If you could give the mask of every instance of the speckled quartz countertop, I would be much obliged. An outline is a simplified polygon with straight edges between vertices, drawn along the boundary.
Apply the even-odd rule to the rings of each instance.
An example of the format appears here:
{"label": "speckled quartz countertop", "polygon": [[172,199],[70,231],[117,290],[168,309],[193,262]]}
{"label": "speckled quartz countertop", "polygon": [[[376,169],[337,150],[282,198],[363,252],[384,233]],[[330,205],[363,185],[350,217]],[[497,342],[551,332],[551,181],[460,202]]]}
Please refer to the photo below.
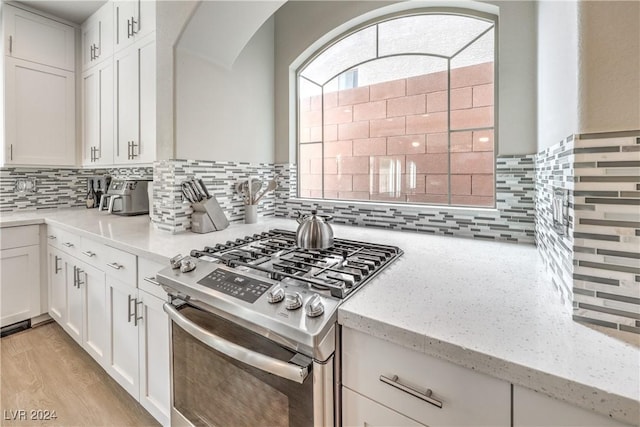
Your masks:
{"label": "speckled quartz countertop", "polygon": [[[333,226],[336,237],[395,245],[404,250],[404,255],[342,305],[339,312],[339,322],[343,325],[534,390],[634,425],[640,425],[640,352],[637,348],[573,321],[569,309],[561,304],[534,246],[502,243],[346,226]],[[164,262],[177,253],[187,254],[190,250],[274,228],[295,230],[297,224],[291,220],[269,218],[252,225],[234,224],[224,231],[200,235],[188,232],[173,235],[153,228],[147,217],[121,217],[77,209],[6,215],[0,217],[0,227],[44,223],[55,225],[158,262]]]}

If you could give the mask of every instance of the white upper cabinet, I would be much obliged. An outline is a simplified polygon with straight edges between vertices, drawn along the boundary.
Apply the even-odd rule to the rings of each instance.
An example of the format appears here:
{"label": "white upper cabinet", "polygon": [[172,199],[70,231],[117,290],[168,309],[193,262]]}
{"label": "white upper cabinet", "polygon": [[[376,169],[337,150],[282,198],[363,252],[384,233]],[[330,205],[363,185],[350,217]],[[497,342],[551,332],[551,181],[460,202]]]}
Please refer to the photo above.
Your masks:
{"label": "white upper cabinet", "polygon": [[116,94],[116,137],[115,158],[116,164],[139,163],[151,163],[155,158],[156,110],[155,112],[156,98],[155,39],[153,35],[139,41],[130,48],[117,53],[114,58]]}
{"label": "white upper cabinet", "polygon": [[3,22],[5,42],[5,55],[16,58],[66,70],[73,71],[75,67],[75,28],[27,11],[5,4],[3,8]]}
{"label": "white upper cabinet", "polygon": [[4,73],[4,123],[5,141],[3,157],[5,164],[22,165],[74,166],[76,162],[75,79],[75,30],[72,26],[5,4],[3,8],[3,32],[5,52]]}
{"label": "white upper cabinet", "polygon": [[115,19],[115,49],[119,50],[131,45],[144,36],[155,31],[156,22],[155,11],[155,1],[143,0],[126,0],[124,1],[115,1],[113,4]]}
{"label": "white upper cabinet", "polygon": [[113,52],[114,36],[114,24],[113,3],[108,2],[82,24],[81,32],[82,36],[82,63],[83,71],[111,57]]}
{"label": "white upper cabinet", "polygon": [[114,130],[114,84],[113,61],[109,59],[84,72],[82,78],[82,129],[83,151],[83,165],[87,166],[98,165],[108,165],[113,164]]}
{"label": "white upper cabinet", "polygon": [[19,165],[73,166],[76,162],[75,95],[75,73],[65,70],[11,57],[5,57],[5,163]]}

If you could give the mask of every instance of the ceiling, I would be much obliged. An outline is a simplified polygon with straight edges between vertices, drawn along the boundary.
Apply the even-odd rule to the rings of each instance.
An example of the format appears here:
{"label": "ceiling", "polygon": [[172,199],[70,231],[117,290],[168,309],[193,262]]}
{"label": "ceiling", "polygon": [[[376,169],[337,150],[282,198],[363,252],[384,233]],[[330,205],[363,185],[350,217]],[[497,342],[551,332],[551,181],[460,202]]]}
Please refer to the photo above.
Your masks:
{"label": "ceiling", "polygon": [[107,0],[21,0],[20,3],[30,7],[74,23],[80,24],[107,2]]}

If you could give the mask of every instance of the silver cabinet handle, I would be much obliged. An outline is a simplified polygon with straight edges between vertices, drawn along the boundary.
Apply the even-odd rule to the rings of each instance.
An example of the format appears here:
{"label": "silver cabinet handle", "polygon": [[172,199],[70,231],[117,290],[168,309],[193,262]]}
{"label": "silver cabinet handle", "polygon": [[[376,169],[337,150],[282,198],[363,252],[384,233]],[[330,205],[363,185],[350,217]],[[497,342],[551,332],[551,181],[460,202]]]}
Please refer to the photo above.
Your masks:
{"label": "silver cabinet handle", "polygon": [[84,284],[86,283],[81,280],[81,274],[85,272],[81,269],[76,267],[76,273],[77,281],[76,279],[77,288],[80,289],[80,287],[83,283]]}
{"label": "silver cabinet handle", "polygon": [[156,278],[154,277],[145,277],[143,280],[153,285],[160,286],[160,283],[154,279]]}
{"label": "silver cabinet handle", "polygon": [[60,257],[56,256],[54,256],[55,260],[54,268],[55,270],[55,274],[59,274],[57,273],[63,269],[60,267],[58,267],[58,263],[61,259]]}
{"label": "silver cabinet handle", "polygon": [[379,379],[382,382],[396,388],[400,390],[424,401],[439,408],[443,408],[443,402],[436,399],[433,396],[432,390],[428,389],[424,392],[419,391],[412,388],[406,385],[401,383],[397,375],[395,375],[391,378],[381,375]]}
{"label": "silver cabinet handle", "polygon": [[13,151],[12,144],[10,144],[10,160],[13,160]]}
{"label": "silver cabinet handle", "polygon": [[74,247],[74,244],[69,242],[66,242],[62,244],[64,246],[69,248]]}
{"label": "silver cabinet handle", "polygon": [[11,34],[9,37],[9,52],[11,55],[12,51],[12,42],[13,38]]}
{"label": "silver cabinet handle", "polygon": [[282,378],[288,379],[297,383],[303,383],[309,373],[308,367],[312,363],[309,359],[309,365],[303,367],[284,362],[243,347],[222,338],[206,330],[188,319],[178,312],[174,306],[168,303],[163,303],[163,309],[173,322],[195,338],[211,348],[231,358]]}
{"label": "silver cabinet handle", "polygon": [[78,287],[77,283],[78,283],[77,267],[75,265],[74,268],[74,274],[73,281],[74,279],[73,285],[74,287]]}
{"label": "silver cabinet handle", "polygon": [[119,270],[125,267],[115,262],[111,263],[109,263],[106,265],[114,269]]}
{"label": "silver cabinet handle", "polygon": [[[138,316],[138,306],[143,304],[143,301],[138,301],[137,297],[135,300],[134,298],[135,303],[134,304],[134,326],[138,326],[138,321],[144,320],[142,315]],[[141,308],[141,312],[142,314],[142,310]]]}
{"label": "silver cabinet handle", "polygon": [[131,307],[131,303],[136,300],[132,298],[131,295],[128,295],[128,323],[130,323],[132,319],[135,315],[135,313],[133,313]]}
{"label": "silver cabinet handle", "polygon": [[50,240],[55,240],[57,237],[54,235],[50,235],[46,237]]}
{"label": "silver cabinet handle", "polygon": [[95,253],[91,251],[85,251],[83,252],[82,253],[82,254],[88,257],[90,257],[90,258],[95,256]]}

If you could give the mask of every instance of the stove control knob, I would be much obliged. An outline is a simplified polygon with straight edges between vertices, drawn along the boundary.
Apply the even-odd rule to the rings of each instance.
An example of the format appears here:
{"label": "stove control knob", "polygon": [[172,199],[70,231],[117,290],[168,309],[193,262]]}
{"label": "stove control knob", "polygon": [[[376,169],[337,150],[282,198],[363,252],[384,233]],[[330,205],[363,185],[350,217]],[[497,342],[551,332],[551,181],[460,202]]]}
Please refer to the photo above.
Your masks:
{"label": "stove control knob", "polygon": [[180,254],[177,255],[170,259],[170,264],[173,270],[174,269],[179,269],[181,266],[181,261],[185,258]]}
{"label": "stove control knob", "polygon": [[285,308],[288,310],[295,310],[301,307],[303,302],[302,303],[302,298],[300,294],[296,292],[297,293],[291,294],[286,294],[285,297]]}
{"label": "stove control knob", "polygon": [[313,295],[307,302],[305,306],[306,315],[309,317],[318,317],[324,313],[324,305],[321,299],[318,295]]}
{"label": "stove control knob", "polygon": [[180,271],[183,273],[187,273],[192,271],[196,269],[196,264],[193,260],[189,258],[184,258],[180,263]]}
{"label": "stove control knob", "polygon": [[279,302],[283,300],[285,296],[285,293],[283,288],[279,285],[276,285],[268,291],[267,295],[267,299],[269,303],[274,304]]}

